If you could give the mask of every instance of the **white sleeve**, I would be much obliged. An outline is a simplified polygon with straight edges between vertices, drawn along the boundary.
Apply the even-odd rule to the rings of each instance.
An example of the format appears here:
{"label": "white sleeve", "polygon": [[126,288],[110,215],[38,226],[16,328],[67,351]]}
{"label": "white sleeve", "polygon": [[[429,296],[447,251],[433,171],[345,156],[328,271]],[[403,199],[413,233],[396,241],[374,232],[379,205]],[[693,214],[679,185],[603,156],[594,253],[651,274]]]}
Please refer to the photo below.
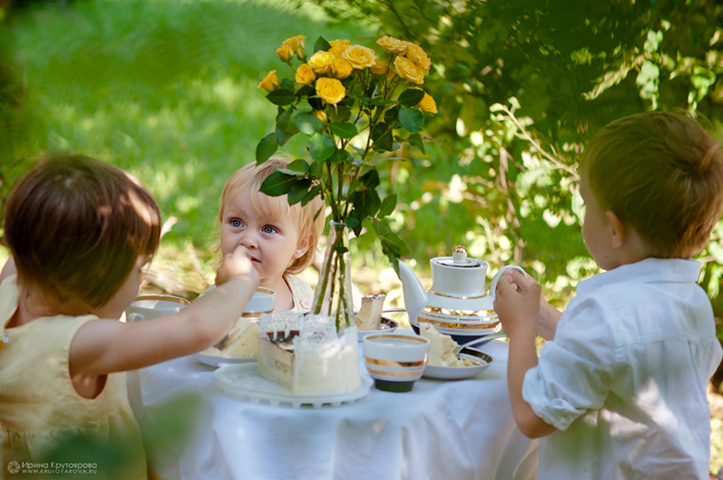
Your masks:
{"label": "white sleeve", "polygon": [[538,366],[528,371],[523,381],[522,394],[523,398],[531,407],[538,417],[562,432],[566,430],[573,421],[590,410],[601,408],[608,395],[613,374],[615,352],[612,327],[606,320],[606,315],[599,304],[590,299],[578,302],[572,301],[561,318],[554,341],[548,341],[541,349]]}

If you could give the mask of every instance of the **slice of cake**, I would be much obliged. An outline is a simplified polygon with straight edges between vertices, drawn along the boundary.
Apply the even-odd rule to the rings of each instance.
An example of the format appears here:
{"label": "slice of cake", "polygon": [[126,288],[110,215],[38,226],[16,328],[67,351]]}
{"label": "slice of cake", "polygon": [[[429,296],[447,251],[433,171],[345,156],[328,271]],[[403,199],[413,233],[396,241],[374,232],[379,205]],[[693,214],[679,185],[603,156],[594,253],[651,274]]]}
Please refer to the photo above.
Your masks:
{"label": "slice of cake", "polygon": [[257,322],[252,321],[247,318],[241,317],[223,341],[218,345],[205,350],[203,353],[226,357],[252,358],[258,356],[258,335],[259,327]]}
{"label": "slice of cake", "polygon": [[273,315],[263,315],[260,321],[257,372],[262,377],[280,384],[290,393],[297,394],[313,395],[343,393],[358,389],[361,385],[357,348],[358,343],[356,327],[346,328],[341,334],[337,334],[334,320],[328,317],[317,315],[306,315],[289,312],[281,312]]}
{"label": "slice of cake", "polygon": [[428,365],[452,367],[461,367],[475,365],[471,360],[458,358],[454,353],[454,348],[459,345],[451,336],[438,332],[431,323],[423,322],[419,322],[420,335],[430,340],[430,347],[428,357]]}
{"label": "slice of cake", "polygon": [[385,297],[385,294],[378,294],[374,295],[361,297],[361,307],[358,313],[355,317],[355,322],[358,330],[366,331],[369,330],[379,330]]}

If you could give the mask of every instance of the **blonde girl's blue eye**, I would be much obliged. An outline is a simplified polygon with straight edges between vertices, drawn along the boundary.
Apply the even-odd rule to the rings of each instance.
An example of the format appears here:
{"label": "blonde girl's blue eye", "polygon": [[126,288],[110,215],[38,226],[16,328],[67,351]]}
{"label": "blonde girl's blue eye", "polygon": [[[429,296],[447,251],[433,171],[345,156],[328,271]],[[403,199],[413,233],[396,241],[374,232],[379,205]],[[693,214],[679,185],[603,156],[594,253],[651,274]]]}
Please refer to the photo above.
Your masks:
{"label": "blonde girl's blue eye", "polygon": [[237,228],[242,226],[242,222],[238,219],[232,219],[230,223],[231,223],[232,226]]}
{"label": "blonde girl's blue eye", "polygon": [[270,226],[264,226],[262,230],[263,232],[268,234],[275,233],[276,231],[276,229],[274,227]]}

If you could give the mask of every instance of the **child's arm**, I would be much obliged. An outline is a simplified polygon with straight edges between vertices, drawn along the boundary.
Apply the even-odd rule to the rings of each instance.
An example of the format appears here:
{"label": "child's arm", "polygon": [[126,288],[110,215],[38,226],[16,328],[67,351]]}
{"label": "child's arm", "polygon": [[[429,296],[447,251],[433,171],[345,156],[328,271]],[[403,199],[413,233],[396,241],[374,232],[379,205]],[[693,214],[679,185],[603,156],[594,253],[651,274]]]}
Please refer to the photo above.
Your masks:
{"label": "child's arm", "polygon": [[535,323],[535,330],[540,336],[549,341],[554,340],[557,325],[562,315],[562,313],[546,301],[543,296],[540,296],[540,308],[538,316]]}
{"label": "child's arm", "polygon": [[7,260],[4,266],[0,272],[0,284],[9,276],[17,273],[16,267],[15,265],[13,256],[11,255]]}
{"label": "child's arm", "polygon": [[237,247],[233,254],[226,257],[217,272],[217,288],[198,298],[178,313],[157,319],[132,323],[123,323],[116,320],[101,319],[88,322],[79,329],[71,343],[70,356],[71,375],[84,375],[90,377],[140,368],[197,352],[209,347],[221,340],[235,324],[258,285],[259,276],[248,257],[248,251],[243,247]]}
{"label": "child's arm", "polygon": [[509,397],[515,421],[522,433],[530,438],[537,438],[553,433],[556,429],[538,417],[522,396],[522,386],[525,374],[528,370],[537,366],[538,362],[536,347],[535,325],[540,314],[540,305],[541,289],[539,284],[520,275],[516,277],[504,274],[498,281],[494,305],[510,342],[507,376]]}

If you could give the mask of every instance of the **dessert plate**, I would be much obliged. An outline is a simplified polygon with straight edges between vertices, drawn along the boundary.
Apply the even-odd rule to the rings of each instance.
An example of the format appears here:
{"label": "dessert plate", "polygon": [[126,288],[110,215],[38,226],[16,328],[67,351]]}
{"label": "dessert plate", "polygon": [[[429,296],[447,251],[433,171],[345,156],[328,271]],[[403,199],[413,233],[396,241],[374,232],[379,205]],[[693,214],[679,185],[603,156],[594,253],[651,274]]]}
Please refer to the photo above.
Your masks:
{"label": "dessert plate", "polygon": [[241,363],[256,362],[257,357],[227,357],[219,355],[214,355],[200,352],[192,355],[194,358],[201,363],[214,367],[218,367],[222,364],[236,364]]}
{"label": "dessert plate", "polygon": [[339,406],[345,403],[352,403],[368,394],[373,383],[371,378],[362,375],[360,388],[354,391],[335,394],[313,395],[298,395],[285,392],[285,387],[258,376],[256,361],[222,366],[214,372],[214,377],[221,390],[229,396],[254,403],[267,402],[273,406],[290,406],[294,408],[299,408],[303,405],[311,405],[315,408],[320,408],[324,405]]}
{"label": "dessert plate", "polygon": [[380,328],[377,330],[358,330],[358,341],[362,342],[365,336],[372,334],[381,334],[392,333],[397,329],[399,325],[397,321],[384,317],[382,317],[380,324]]}
{"label": "dessert plate", "polygon": [[491,356],[475,348],[470,347],[466,347],[460,351],[459,358],[466,358],[475,362],[475,365],[462,367],[452,367],[427,365],[423,374],[423,377],[446,380],[453,380],[473,377],[486,370],[494,361]]}

